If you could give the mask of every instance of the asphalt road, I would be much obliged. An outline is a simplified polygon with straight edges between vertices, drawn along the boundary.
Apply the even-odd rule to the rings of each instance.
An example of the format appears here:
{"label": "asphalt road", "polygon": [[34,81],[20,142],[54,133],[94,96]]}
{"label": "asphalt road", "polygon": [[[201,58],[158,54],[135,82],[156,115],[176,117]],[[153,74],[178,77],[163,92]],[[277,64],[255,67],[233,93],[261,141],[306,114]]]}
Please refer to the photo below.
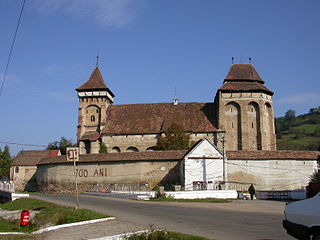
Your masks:
{"label": "asphalt road", "polygon": [[[235,201],[231,203],[217,204],[219,203],[184,203],[162,202],[154,202],[129,200],[106,197],[102,197],[80,196],[80,207],[90,209],[117,217],[117,219],[138,224],[148,229],[152,225],[157,228],[201,236],[217,240],[231,240],[236,239],[240,240],[245,239],[263,240],[294,239],[287,235],[282,227],[283,211],[284,203],[280,202],[266,201]],[[75,197],[67,195],[33,195],[32,197],[66,205],[75,206]]]}

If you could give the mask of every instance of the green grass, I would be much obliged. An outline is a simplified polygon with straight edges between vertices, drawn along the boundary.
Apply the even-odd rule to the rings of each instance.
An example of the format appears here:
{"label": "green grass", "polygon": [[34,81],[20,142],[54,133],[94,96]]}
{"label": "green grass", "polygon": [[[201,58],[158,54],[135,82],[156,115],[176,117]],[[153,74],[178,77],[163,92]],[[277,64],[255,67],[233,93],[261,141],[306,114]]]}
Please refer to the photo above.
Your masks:
{"label": "green grass", "polygon": [[157,198],[150,199],[150,201],[159,201],[176,202],[199,202],[216,203],[230,203],[232,199],[218,199],[214,198],[196,199],[176,199],[169,197],[165,197],[167,196],[163,195]]}
{"label": "green grass", "polygon": [[0,205],[0,208],[7,210],[13,211],[14,210],[24,210],[22,209],[36,210],[46,208],[51,208],[56,206],[58,205],[40,200],[28,198],[21,198],[14,201],[5,203],[5,204]]}
{"label": "green grass", "polygon": [[184,234],[174,232],[158,231],[151,231],[153,232],[139,235],[133,235],[127,238],[127,240],[209,240],[209,239],[202,237]]}
{"label": "green grass", "polygon": [[303,124],[305,125],[295,126],[297,127],[292,127],[293,130],[301,130],[305,132],[306,134],[310,134],[314,133],[314,131],[318,126],[319,128],[319,123],[318,125],[316,124]]}
{"label": "green grass", "polygon": [[71,207],[62,206],[40,200],[28,198],[24,198],[22,199],[18,199],[12,202],[10,202],[0,205],[0,208],[7,210],[23,210],[21,209],[39,210],[40,212],[35,215],[31,220],[30,227],[19,227],[19,220],[12,220],[0,219],[0,232],[31,232],[44,227],[45,226],[65,224],[96,219],[108,217],[106,215],[95,212],[90,210],[84,209],[75,209]]}

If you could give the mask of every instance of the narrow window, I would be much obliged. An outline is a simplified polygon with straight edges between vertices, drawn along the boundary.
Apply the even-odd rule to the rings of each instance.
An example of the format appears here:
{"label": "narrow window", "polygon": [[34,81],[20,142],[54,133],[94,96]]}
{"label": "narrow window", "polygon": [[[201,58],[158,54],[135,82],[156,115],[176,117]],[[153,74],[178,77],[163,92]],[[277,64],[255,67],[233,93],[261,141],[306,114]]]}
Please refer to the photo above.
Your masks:
{"label": "narrow window", "polygon": [[233,122],[231,122],[232,128],[234,128],[234,126]]}
{"label": "narrow window", "polygon": [[19,167],[15,167],[15,173],[19,173]]}
{"label": "narrow window", "polygon": [[91,122],[95,122],[95,116],[93,114],[91,117]]}
{"label": "narrow window", "polygon": [[252,121],[252,128],[254,128],[254,123]]}
{"label": "narrow window", "polygon": [[98,110],[97,108],[96,113],[99,113],[99,109]]}

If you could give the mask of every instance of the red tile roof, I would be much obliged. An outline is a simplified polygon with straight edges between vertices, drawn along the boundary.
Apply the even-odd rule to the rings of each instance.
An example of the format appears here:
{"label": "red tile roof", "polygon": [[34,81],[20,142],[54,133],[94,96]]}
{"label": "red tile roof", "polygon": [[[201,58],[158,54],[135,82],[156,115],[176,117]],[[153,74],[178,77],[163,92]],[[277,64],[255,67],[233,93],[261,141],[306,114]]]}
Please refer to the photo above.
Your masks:
{"label": "red tile roof", "polygon": [[239,92],[237,91],[244,92],[263,92],[268,94],[273,95],[273,92],[266,87],[262,84],[257,82],[248,82],[235,81],[231,82],[225,82],[219,89],[220,91],[225,92]]}
{"label": "red tile roof", "polygon": [[82,85],[78,88],[77,87],[76,91],[97,90],[107,90],[113,96],[114,96],[110,89],[107,86],[104,81],[101,73],[98,67],[96,67],[90,76],[88,81]]}
{"label": "red tile roof", "polygon": [[107,108],[107,121],[102,133],[105,134],[136,134],[157,133],[166,131],[170,127],[172,123],[176,123],[180,125],[188,132],[213,132],[217,131],[214,121],[215,111],[213,103],[180,103],[177,105],[173,105],[173,103],[162,103],[140,104],[118,105],[112,105]]}
{"label": "red tile roof", "polygon": [[[91,162],[107,162],[130,161],[168,161],[172,160],[173,161],[177,161],[183,159],[183,158],[187,152],[186,150],[174,150],[170,151],[161,151],[139,152],[130,152],[116,153],[96,154],[92,154],[80,155],[80,160],[78,161],[82,163]],[[40,161],[37,165],[56,163],[63,163],[67,162],[66,160],[66,156],[59,156],[57,157],[45,158]]]}
{"label": "red tile roof", "polygon": [[227,151],[227,158],[230,160],[285,160],[289,159],[298,160],[316,160],[320,159],[320,151],[303,151],[283,150],[278,150],[274,151]]}
{"label": "red tile roof", "polygon": [[29,150],[25,151],[20,151],[16,157],[13,161],[11,165],[14,166],[36,166],[39,161],[43,158],[50,157],[58,156],[60,155],[60,151],[58,150]]}
{"label": "red tile roof", "polygon": [[232,65],[225,79],[225,81],[236,80],[244,80],[255,81],[259,82],[263,84],[264,82],[259,75],[253,66],[254,65],[248,64],[232,64]]}
{"label": "red tile roof", "polygon": [[85,133],[81,136],[80,140],[87,140],[94,141],[100,138],[100,133],[92,131],[90,131]]}

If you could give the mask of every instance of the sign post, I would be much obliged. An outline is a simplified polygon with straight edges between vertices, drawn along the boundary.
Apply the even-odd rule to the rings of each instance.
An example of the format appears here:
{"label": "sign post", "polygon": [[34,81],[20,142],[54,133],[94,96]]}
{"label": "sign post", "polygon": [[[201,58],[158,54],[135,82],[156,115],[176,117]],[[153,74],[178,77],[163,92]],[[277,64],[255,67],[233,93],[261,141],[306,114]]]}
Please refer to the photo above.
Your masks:
{"label": "sign post", "polygon": [[76,165],[76,161],[79,161],[79,148],[77,147],[67,147],[66,151],[67,161],[73,161],[74,165],[74,175],[75,179],[76,197],[77,205],[76,207],[78,210],[79,206],[79,195],[77,179]]}

